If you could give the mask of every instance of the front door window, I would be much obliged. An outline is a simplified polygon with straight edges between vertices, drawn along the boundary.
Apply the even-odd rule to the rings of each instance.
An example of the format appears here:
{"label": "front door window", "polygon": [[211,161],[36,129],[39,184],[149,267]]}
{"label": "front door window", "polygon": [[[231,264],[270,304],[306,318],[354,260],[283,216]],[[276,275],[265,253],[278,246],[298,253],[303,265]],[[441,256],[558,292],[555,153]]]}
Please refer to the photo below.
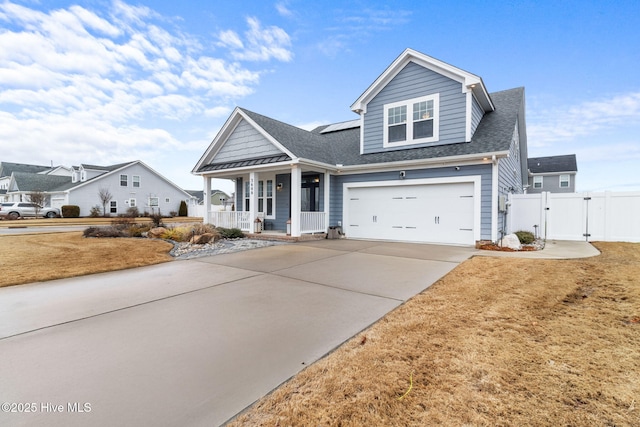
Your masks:
{"label": "front door window", "polygon": [[310,176],[302,176],[301,193],[301,211],[306,212],[318,212],[320,208],[319,197],[320,193],[319,188],[319,175],[314,175]]}

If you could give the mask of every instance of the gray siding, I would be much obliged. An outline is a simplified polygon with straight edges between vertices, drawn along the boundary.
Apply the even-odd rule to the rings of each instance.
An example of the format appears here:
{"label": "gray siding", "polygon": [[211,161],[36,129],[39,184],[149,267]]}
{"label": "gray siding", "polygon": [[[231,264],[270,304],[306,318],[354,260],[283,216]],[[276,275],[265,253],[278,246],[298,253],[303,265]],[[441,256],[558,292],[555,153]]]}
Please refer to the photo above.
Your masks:
{"label": "gray siding", "polygon": [[[452,167],[431,169],[409,170],[406,171],[406,181],[413,179],[439,178],[481,175],[481,239],[491,240],[491,234],[491,164],[488,165],[482,165],[464,166],[452,176]],[[330,202],[331,202],[330,217],[330,225],[337,225],[338,221],[342,221],[343,217],[343,183],[398,180],[398,171],[392,171],[367,174],[332,176]]]}
{"label": "gray siding", "polygon": [[475,97],[472,96],[472,107],[471,130],[471,135],[472,137],[484,114],[484,112],[482,108],[477,101]]}
{"label": "gray siding", "polygon": [[410,145],[410,147],[419,147],[425,145],[464,142],[466,126],[466,95],[462,93],[462,84],[416,64],[411,61],[367,105],[367,112],[364,117],[364,153],[370,153],[398,149],[406,149],[406,147],[395,147],[386,149],[383,147],[384,115],[383,105],[413,98],[440,93],[440,126],[439,141],[435,143]]}
{"label": "gray siding", "polygon": [[258,157],[281,154],[281,151],[270,142],[244,119],[237,126],[218,153],[215,156],[212,162],[221,162],[241,160]]}
{"label": "gray siding", "polygon": [[[543,189],[533,189],[533,177],[529,177],[528,180],[529,187],[526,193],[532,194],[544,192],[561,193],[575,193],[575,180],[576,176],[575,173],[560,173],[552,175],[543,175]],[[571,175],[570,176],[569,188],[560,188],[560,175],[565,175],[567,174]]]}
{"label": "gray siding", "polygon": [[[501,195],[507,197],[507,193],[518,194],[523,193],[523,185],[521,171],[521,162],[519,148],[520,140],[517,126],[515,126],[508,157],[500,159],[498,165],[498,193],[497,198]],[[498,238],[501,238],[501,232],[506,230],[505,219],[505,214],[499,211],[498,216]]]}
{"label": "gray siding", "polygon": [[[93,205],[103,207],[97,193],[102,187],[109,190],[113,196],[112,200],[117,202],[117,213],[112,215],[125,214],[129,206],[128,199],[136,199],[137,207],[140,213],[147,212],[151,213],[151,209],[148,204],[150,197],[159,197],[159,209],[162,214],[168,214],[172,211],[178,211],[182,199],[188,202],[189,196],[179,189],[140,164],[134,164],[114,173],[97,178],[77,188],[70,190],[68,204],[80,206],[80,216],[88,216]],[[140,175],[140,187],[132,187],[132,175]],[[128,175],[127,187],[120,186],[120,174]],[[168,197],[169,202],[165,202]]]}

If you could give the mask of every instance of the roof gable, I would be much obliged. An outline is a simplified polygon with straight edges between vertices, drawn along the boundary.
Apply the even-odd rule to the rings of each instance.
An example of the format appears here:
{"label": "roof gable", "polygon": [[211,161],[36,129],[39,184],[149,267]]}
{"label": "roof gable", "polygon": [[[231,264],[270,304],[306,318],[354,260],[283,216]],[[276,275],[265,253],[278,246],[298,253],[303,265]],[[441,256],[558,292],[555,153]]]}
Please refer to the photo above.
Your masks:
{"label": "roof gable", "polygon": [[464,91],[471,91],[486,112],[491,111],[495,108],[483,82],[480,77],[456,67],[411,49],[406,49],[365,91],[351,106],[352,111],[357,113],[366,112],[367,103],[376,96],[405,66],[411,62],[445,76],[461,83]]}

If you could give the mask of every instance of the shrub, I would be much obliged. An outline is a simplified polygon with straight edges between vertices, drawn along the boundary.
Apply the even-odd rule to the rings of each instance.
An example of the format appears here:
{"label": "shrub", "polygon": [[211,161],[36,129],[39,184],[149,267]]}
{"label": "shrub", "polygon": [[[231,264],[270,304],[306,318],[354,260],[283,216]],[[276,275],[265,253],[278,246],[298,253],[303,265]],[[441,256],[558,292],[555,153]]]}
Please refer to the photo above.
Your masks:
{"label": "shrub", "polygon": [[61,212],[63,217],[68,218],[79,218],[80,214],[80,207],[75,205],[63,205],[61,208]]}
{"label": "shrub", "polygon": [[90,210],[89,216],[93,218],[100,217],[101,215],[101,210],[100,206],[96,206],[93,206]]}
{"label": "shrub", "polygon": [[131,237],[142,237],[144,232],[148,232],[151,228],[152,227],[148,224],[137,224],[133,223],[127,230],[128,234]]}
{"label": "shrub", "polygon": [[215,234],[216,232],[216,228],[209,224],[198,223],[191,225],[191,229],[194,235],[201,235],[207,233],[211,233]]}
{"label": "shrub", "polygon": [[154,227],[159,227],[163,226],[162,220],[162,216],[159,211],[156,215],[156,213],[154,213],[150,215],[149,216],[152,221]]}
{"label": "shrub", "polygon": [[127,237],[127,234],[123,231],[110,226],[108,227],[89,227],[83,231],[83,236],[86,237]]}
{"label": "shrub", "polygon": [[518,238],[521,244],[530,244],[534,242],[535,238],[534,234],[528,231],[518,231],[514,233]]}
{"label": "shrub", "polygon": [[188,241],[191,236],[187,229],[183,227],[174,228],[168,229],[159,238],[181,242]]}
{"label": "shrub", "polygon": [[226,228],[221,227],[217,228],[217,230],[220,234],[222,238],[226,239],[243,238],[246,236],[244,234],[241,230],[237,228]]}
{"label": "shrub", "polygon": [[176,217],[178,213],[176,212],[178,211],[170,211],[169,214],[170,217]]}
{"label": "shrub", "polygon": [[180,203],[178,214],[178,216],[185,217],[188,215],[188,211],[186,202],[183,199]]}
{"label": "shrub", "polygon": [[133,206],[134,207],[129,207],[126,211],[126,216],[132,218],[134,218],[140,216],[140,215],[139,211],[137,207]]}

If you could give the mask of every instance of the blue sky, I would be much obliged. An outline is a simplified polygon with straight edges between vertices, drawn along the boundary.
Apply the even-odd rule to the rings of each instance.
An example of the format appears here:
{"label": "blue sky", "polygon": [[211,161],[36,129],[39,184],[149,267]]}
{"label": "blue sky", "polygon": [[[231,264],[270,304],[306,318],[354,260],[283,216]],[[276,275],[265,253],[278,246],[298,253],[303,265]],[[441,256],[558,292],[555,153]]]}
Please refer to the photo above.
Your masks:
{"label": "blue sky", "polygon": [[[526,87],[529,157],[576,153],[578,161],[577,191],[640,191],[640,4],[636,1],[476,1],[463,2],[337,1],[139,1],[17,1],[0,2],[0,160],[38,164],[111,164],[140,159],[179,185],[189,189],[202,188],[202,180],[189,173],[236,105],[304,128],[358,118],[348,107],[407,46],[482,77],[490,92],[522,86]],[[217,183],[223,190],[232,188],[226,183]]]}

